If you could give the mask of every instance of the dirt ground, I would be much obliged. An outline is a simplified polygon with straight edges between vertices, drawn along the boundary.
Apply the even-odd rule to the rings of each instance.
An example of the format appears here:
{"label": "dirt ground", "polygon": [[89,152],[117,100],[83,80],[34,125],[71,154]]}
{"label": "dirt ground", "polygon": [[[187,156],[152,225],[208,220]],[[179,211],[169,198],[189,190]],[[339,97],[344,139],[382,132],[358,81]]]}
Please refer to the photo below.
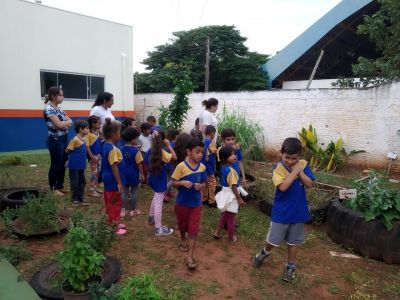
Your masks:
{"label": "dirt ground", "polygon": [[[277,248],[261,267],[256,269],[251,266],[251,258],[261,247],[269,226],[269,219],[258,210],[256,203],[251,203],[240,211],[238,217],[238,242],[233,244],[224,239],[216,241],[212,238],[211,233],[218,220],[218,210],[204,207],[200,236],[195,254],[199,265],[195,272],[188,271],[184,263],[185,258],[178,249],[179,241],[179,234],[175,232],[172,236],[156,238],[153,229],[146,222],[152,194],[148,187],[143,187],[139,194],[139,208],[142,212],[141,216],[124,218],[128,231],[125,236],[119,237],[107,253],[120,259],[124,270],[124,277],[129,277],[142,272],[150,272],[154,274],[158,285],[165,293],[177,295],[181,299],[400,299],[400,266],[362,258],[355,259],[334,257],[330,255],[329,251],[352,253],[329,240],[324,226],[306,225],[307,239],[298,256],[296,280],[290,284],[283,282],[281,278],[286,262],[286,247]],[[0,176],[2,186],[19,185],[45,187],[46,179],[47,159],[44,155],[34,156],[24,157],[24,165],[3,167]],[[26,246],[33,254],[33,259],[20,263],[19,269],[27,280],[58,251],[62,248],[63,234],[37,240],[24,240]],[[164,205],[163,224],[175,227],[175,217],[173,211],[173,202]],[[94,213],[104,213],[101,198],[88,198],[90,208],[74,208]],[[8,244],[15,241],[0,229],[0,243]],[[31,163],[39,164],[36,168],[28,167]],[[21,181],[21,173],[26,180]]]}

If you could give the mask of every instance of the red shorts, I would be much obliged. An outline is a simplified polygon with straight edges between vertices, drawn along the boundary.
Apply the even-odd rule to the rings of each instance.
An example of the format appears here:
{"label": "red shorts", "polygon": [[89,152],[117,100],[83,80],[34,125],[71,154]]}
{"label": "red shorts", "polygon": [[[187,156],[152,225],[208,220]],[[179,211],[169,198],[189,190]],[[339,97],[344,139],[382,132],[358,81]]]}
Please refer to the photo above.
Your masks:
{"label": "red shorts", "polygon": [[196,239],[199,233],[200,222],[202,214],[202,206],[192,208],[176,204],[175,207],[175,213],[177,218],[177,222],[179,230],[182,235],[187,232],[190,239]]}
{"label": "red shorts", "polygon": [[108,221],[110,225],[118,224],[120,221],[120,215],[122,207],[122,202],[121,193],[119,192],[109,192],[105,191],[104,194],[105,205],[106,211],[108,217]]}

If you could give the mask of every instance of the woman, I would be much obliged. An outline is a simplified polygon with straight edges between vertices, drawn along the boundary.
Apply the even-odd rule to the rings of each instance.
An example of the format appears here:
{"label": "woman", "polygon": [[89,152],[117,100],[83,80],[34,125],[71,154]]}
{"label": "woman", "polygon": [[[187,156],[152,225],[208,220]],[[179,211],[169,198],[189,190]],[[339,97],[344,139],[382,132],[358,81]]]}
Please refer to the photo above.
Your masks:
{"label": "woman", "polygon": [[202,103],[205,108],[201,113],[199,117],[199,126],[200,130],[204,133],[202,134],[205,135],[205,130],[206,126],[211,125],[215,127],[218,133],[217,123],[217,119],[215,116],[215,112],[217,111],[218,107],[218,100],[214,98],[209,98],[211,99],[205,100]]}
{"label": "woman", "polygon": [[111,111],[111,107],[114,103],[114,101],[113,94],[106,92],[97,95],[95,102],[92,107],[90,114],[90,116],[96,116],[100,118],[102,126],[106,123],[105,120],[106,118],[110,118],[112,122],[115,121],[115,117],[113,116]]}
{"label": "woman", "polygon": [[50,87],[45,102],[46,106],[44,110],[44,118],[48,131],[47,147],[49,149],[51,161],[48,176],[50,189],[57,195],[62,196],[64,195],[63,188],[65,172],[65,164],[67,160],[67,155],[65,151],[67,147],[68,137],[68,130],[72,125],[72,121],[65,113],[59,105],[63,102],[63,91],[57,87]]}

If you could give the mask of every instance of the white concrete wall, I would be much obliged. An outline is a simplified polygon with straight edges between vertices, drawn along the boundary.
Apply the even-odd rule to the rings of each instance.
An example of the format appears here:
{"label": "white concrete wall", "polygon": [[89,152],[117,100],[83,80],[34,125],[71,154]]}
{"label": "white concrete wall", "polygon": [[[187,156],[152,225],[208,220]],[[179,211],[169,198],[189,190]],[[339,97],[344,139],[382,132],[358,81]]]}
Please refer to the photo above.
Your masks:
{"label": "white concrete wall", "polygon": [[[372,166],[386,166],[386,154],[390,151],[400,152],[400,82],[375,88],[363,89],[322,89],[300,90],[284,90],[253,92],[223,93],[197,93],[190,95],[190,104],[192,108],[189,113],[189,118],[185,125],[187,130],[193,127],[194,121],[202,109],[201,101],[210,97],[215,97],[220,100],[220,107],[218,113],[222,113],[222,108],[225,104],[229,110],[239,110],[245,112],[251,119],[260,123],[263,127],[266,141],[267,151],[272,152],[280,148],[281,143],[286,137],[295,136],[302,126],[314,125],[321,143],[326,143],[341,136],[344,140],[346,150],[365,150],[369,153],[360,155],[352,162]],[[135,107],[136,115],[141,119],[150,114],[157,115],[160,104],[168,105],[173,96],[169,94],[141,94],[135,96]],[[400,171],[400,163],[396,162],[394,166]]]}
{"label": "white concrete wall", "polygon": [[[307,88],[308,80],[300,80],[298,81],[284,81],[282,85],[282,89],[303,89]],[[336,82],[337,79],[324,79],[320,80],[313,80],[311,84],[310,88],[315,89],[328,88],[332,88],[332,83]]]}
{"label": "white concrete wall", "polygon": [[[133,64],[132,60],[133,32],[132,27],[102,20],[20,0],[0,0],[0,85],[1,95],[0,108],[15,109],[43,109],[40,92],[40,69],[100,75],[105,75],[105,90],[114,94],[115,102],[113,110],[121,110],[133,111]],[[66,100],[63,104],[64,109],[73,110],[89,110],[92,103],[88,101],[71,101]],[[126,54],[126,75],[123,79],[123,53]],[[123,89],[125,81],[125,92]]]}

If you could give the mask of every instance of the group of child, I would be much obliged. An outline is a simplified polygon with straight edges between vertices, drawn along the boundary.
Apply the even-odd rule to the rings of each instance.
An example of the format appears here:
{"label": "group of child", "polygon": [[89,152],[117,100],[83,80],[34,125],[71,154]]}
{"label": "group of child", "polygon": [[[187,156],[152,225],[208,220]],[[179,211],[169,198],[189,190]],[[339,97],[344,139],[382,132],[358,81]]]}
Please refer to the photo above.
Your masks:
{"label": "group of child", "polygon": [[[245,204],[241,196],[247,196],[245,175],[242,162],[243,157],[240,147],[236,142],[236,135],[233,129],[226,128],[221,131],[221,147],[216,147],[216,128],[210,125],[206,126],[203,134],[197,126],[188,134],[169,129],[167,137],[153,116],[148,117],[146,123],[141,124],[139,132],[135,127],[132,119],[128,118],[120,123],[107,119],[102,129],[99,117],[91,116],[87,121],[83,120],[75,122],[76,135],[69,144],[67,150],[69,154],[68,164],[73,205],[87,205],[84,200],[86,159],[90,161],[90,195],[96,197],[103,193],[109,225],[115,226],[115,234],[120,235],[126,234],[126,225],[120,222],[126,215],[135,216],[141,214],[137,207],[137,191],[140,183],[147,183],[154,192],[148,216],[148,223],[155,227],[155,236],[163,236],[173,234],[174,230],[162,224],[162,215],[163,203],[171,198],[171,187],[177,188],[176,204],[174,208],[181,240],[179,250],[187,253],[187,267],[192,271],[198,266],[193,256],[199,231],[202,212],[202,204],[218,208],[221,212],[220,219],[212,235],[216,240],[220,239],[222,230],[227,229],[229,241],[236,242],[235,229],[235,218],[241,205]],[[310,219],[304,187],[311,187],[314,176],[306,161],[300,159],[302,148],[300,141],[295,138],[287,138],[282,145],[282,160],[274,166],[273,181],[277,189],[272,214],[272,220],[265,246],[253,259],[253,266],[258,267],[270,255],[273,248],[279,246],[284,239],[288,245],[288,263],[283,279],[290,282],[294,277],[297,247],[304,242],[304,223]],[[222,190],[215,196],[217,173]],[[98,185],[99,180],[103,182],[104,192]],[[221,166],[217,172],[217,161]]]}

